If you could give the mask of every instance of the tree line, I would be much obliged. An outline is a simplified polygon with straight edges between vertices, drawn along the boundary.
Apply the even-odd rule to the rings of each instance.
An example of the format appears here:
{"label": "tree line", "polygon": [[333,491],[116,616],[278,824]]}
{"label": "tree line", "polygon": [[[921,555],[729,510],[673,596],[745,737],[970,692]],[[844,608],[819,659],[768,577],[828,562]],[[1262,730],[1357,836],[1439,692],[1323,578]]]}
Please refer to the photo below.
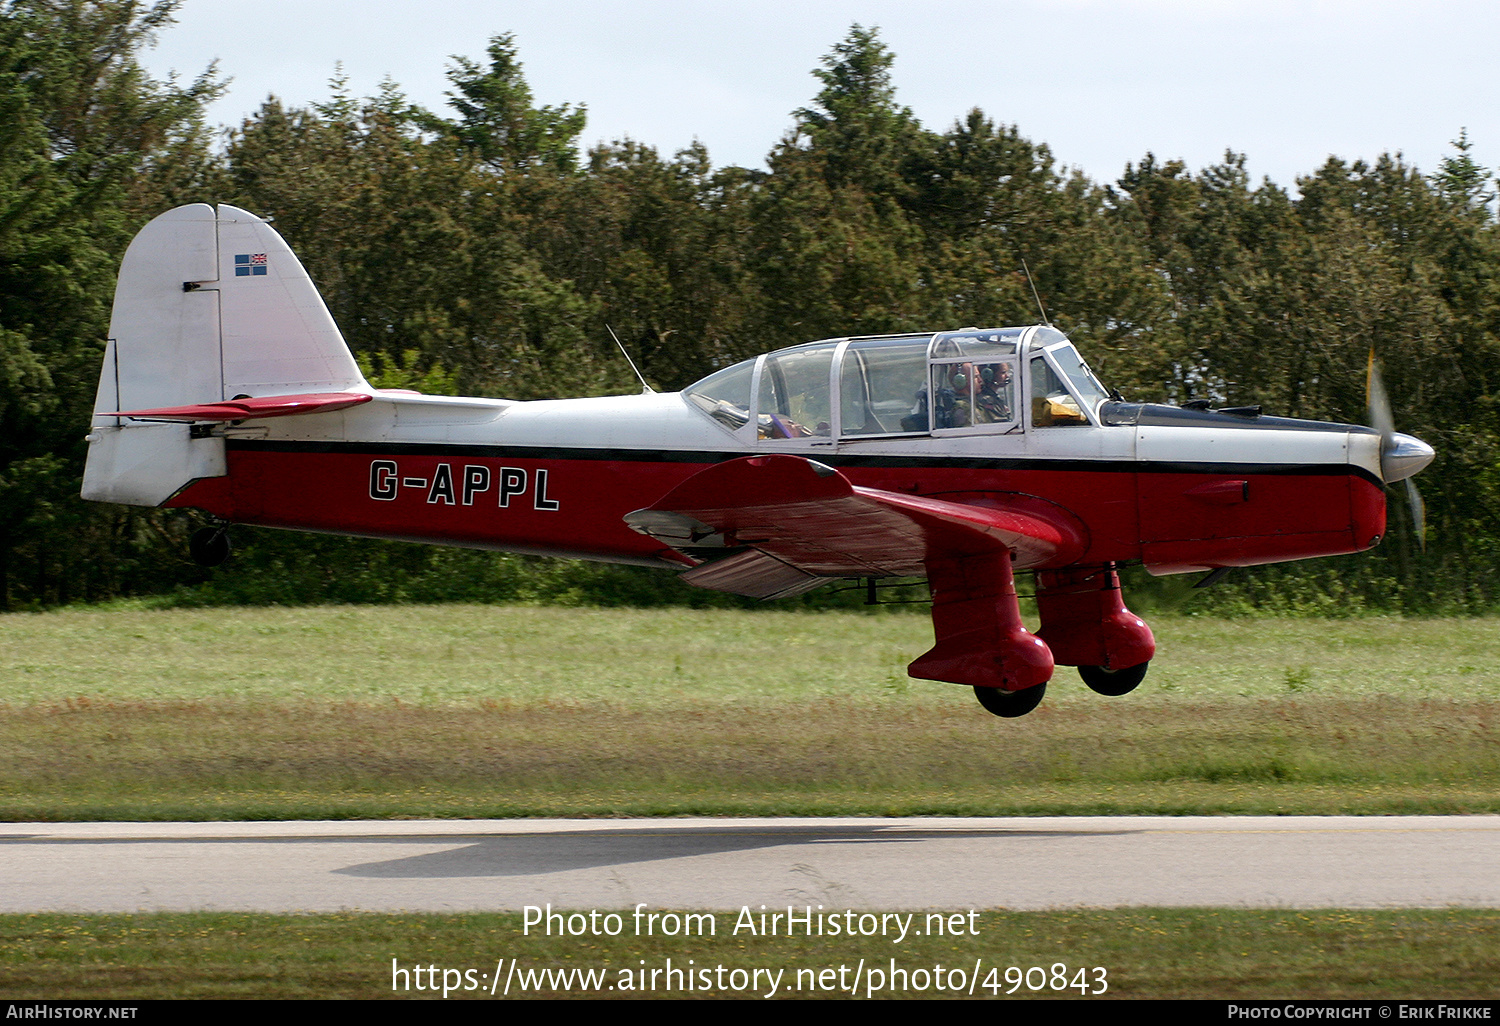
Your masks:
{"label": "tree line", "polygon": [[893,56],[874,29],[854,26],[813,71],[816,90],[759,169],[715,165],[701,144],[668,155],[628,138],[582,150],[583,107],[535,103],[511,35],[491,37],[480,59],[453,59],[447,110],[423,110],[392,84],[359,98],[336,76],[325,100],[298,107],[270,98],[238,127],[209,127],[203,111],[225,88],[212,67],[193,81],[154,81],[138,60],[157,34],[170,31],[177,0],[3,0],[0,18],[0,602],[7,610],[148,594],[185,602],[519,599],[645,603],[733,601],[677,587],[668,574],[245,529],[235,563],[209,576],[184,558],[187,515],[83,503],[77,493],[118,261],[135,230],[156,213],[185,202],[228,202],[272,218],[309,270],[358,358],[376,384],[523,399],[637,390],[606,325],[617,333],[653,385],[668,390],[770,348],[831,336],[1035,322],[1038,315],[1023,263],[1051,320],[1073,337],[1106,383],[1133,400],[1255,405],[1281,415],[1362,423],[1368,354],[1382,361],[1398,427],[1435,445],[1438,460],[1421,478],[1429,514],[1425,552],[1393,491],[1390,538],[1374,554],[1242,572],[1197,600],[1202,606],[1485,612],[1500,601],[1500,296],[1494,182],[1461,131],[1449,156],[1429,174],[1388,153],[1368,162],[1331,159],[1288,187],[1251,180],[1238,153],[1199,171],[1148,153],[1106,184],[1064,167],[1047,147],[976,107],[940,131],[923,125],[896,98]]}

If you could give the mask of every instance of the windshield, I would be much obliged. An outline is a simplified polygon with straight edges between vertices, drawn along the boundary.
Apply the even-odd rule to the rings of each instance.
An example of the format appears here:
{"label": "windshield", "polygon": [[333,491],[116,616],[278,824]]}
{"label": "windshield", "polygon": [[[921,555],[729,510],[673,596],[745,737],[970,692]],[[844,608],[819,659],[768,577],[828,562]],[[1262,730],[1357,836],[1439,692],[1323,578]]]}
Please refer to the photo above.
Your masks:
{"label": "windshield", "polygon": [[751,359],[709,375],[685,390],[685,395],[714,419],[731,430],[736,430],[749,422],[750,396],[755,360]]}
{"label": "windshield", "polygon": [[1086,409],[1093,411],[1101,400],[1108,399],[1108,394],[1070,342],[1047,350],[1056,365],[1072,386]]}

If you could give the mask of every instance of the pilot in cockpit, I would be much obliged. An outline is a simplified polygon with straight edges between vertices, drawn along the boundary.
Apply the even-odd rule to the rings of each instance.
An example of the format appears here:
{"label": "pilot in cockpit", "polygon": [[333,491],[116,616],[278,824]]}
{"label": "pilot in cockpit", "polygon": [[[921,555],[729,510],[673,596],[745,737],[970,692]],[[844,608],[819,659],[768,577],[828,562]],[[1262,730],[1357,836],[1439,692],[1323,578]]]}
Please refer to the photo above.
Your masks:
{"label": "pilot in cockpit", "polygon": [[1009,364],[983,365],[980,369],[980,381],[975,397],[975,423],[1004,423],[1010,421],[1013,415],[1012,392],[1011,388],[1012,374]]}

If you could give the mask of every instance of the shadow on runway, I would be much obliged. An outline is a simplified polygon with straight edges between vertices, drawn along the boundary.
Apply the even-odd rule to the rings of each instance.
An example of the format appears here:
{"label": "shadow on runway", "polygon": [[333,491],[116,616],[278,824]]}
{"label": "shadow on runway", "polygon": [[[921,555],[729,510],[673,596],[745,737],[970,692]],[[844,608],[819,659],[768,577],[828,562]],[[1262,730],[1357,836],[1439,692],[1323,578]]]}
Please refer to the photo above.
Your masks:
{"label": "shadow on runway", "polygon": [[[636,827],[614,830],[504,835],[481,838],[464,837],[470,843],[445,851],[352,866],[334,871],[339,874],[367,878],[444,878],[525,876],[771,848],[827,844],[905,844],[952,840],[988,839],[1000,844],[1014,840],[1116,835],[1141,832],[1136,830],[1104,831],[1061,831],[901,829],[873,825],[869,828],[757,827],[734,828],[716,827],[653,829]],[[439,838],[422,838],[428,844]]]}

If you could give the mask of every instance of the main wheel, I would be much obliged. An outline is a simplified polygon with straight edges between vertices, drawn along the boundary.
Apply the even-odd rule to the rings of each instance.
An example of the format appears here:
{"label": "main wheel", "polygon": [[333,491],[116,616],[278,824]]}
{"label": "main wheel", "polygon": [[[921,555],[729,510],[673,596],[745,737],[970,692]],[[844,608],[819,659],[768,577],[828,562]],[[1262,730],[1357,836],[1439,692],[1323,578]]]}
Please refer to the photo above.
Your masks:
{"label": "main wheel", "polygon": [[980,704],[991,713],[1000,717],[1011,718],[1022,716],[1035,709],[1045,695],[1046,682],[1015,692],[1007,692],[996,688],[976,686],[973,689]]}
{"label": "main wheel", "polygon": [[216,567],[222,564],[229,558],[231,547],[225,527],[205,527],[193,533],[189,541],[189,553],[194,562],[203,567]]}
{"label": "main wheel", "polygon": [[1096,693],[1107,696],[1122,696],[1134,690],[1143,681],[1149,666],[1149,660],[1136,666],[1114,671],[1102,667],[1088,666],[1078,666],[1078,671],[1084,683]]}

